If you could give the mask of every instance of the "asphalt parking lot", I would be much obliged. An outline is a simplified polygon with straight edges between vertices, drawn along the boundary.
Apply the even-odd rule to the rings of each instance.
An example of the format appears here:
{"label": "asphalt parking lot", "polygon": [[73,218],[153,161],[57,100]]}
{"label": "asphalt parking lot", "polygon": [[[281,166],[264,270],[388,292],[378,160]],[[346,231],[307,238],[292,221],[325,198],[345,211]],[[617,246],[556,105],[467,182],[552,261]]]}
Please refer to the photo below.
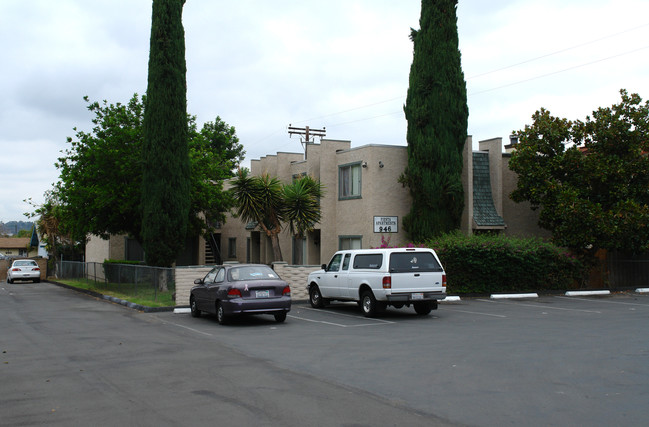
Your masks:
{"label": "asphalt parking lot", "polygon": [[3,386],[0,390],[0,425],[25,424],[76,425],[92,419],[94,424],[178,425],[187,422],[207,422],[215,413],[241,425],[257,420],[256,425],[441,425],[499,426],[504,425],[590,425],[646,425],[649,421],[649,295],[632,292],[590,297],[543,296],[534,299],[504,300],[474,298],[443,304],[429,316],[417,316],[412,308],[391,309],[375,320],[363,317],[355,303],[333,304],[325,309],[314,309],[304,302],[295,302],[286,322],[278,325],[271,316],[246,317],[222,327],[212,315],[194,319],[187,313],[145,313],[45,283],[16,285],[0,284],[0,322],[5,328],[0,338]]}
{"label": "asphalt parking lot", "polygon": [[295,303],[286,324],[276,325],[269,316],[246,318],[222,328],[211,317],[196,319],[177,314],[170,320],[249,355],[263,358],[285,368],[365,390],[390,400],[456,423],[471,425],[646,425],[649,420],[649,332],[649,295],[630,292],[603,296],[571,297],[558,295],[527,299],[501,300],[474,298],[443,304],[429,316],[418,317],[412,308],[390,309],[381,317],[373,319],[363,317],[355,303],[334,304],[325,309],[313,309],[305,302]]}

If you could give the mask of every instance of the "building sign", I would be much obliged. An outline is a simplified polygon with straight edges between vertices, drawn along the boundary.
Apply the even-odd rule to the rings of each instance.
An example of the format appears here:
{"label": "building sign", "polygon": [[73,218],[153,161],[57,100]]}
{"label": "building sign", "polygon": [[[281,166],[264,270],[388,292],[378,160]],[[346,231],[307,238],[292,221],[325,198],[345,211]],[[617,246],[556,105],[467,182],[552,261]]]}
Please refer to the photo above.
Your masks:
{"label": "building sign", "polygon": [[374,233],[398,233],[398,216],[374,216]]}

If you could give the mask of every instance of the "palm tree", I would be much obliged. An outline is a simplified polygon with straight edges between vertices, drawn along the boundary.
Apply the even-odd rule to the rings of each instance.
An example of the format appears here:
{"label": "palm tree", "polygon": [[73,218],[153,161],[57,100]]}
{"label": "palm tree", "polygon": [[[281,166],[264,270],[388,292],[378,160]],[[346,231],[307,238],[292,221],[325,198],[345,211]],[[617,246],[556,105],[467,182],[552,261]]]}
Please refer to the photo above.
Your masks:
{"label": "palm tree", "polygon": [[290,184],[282,185],[278,178],[265,174],[261,176],[251,176],[248,169],[243,168],[238,171],[237,176],[233,182],[232,192],[237,205],[237,215],[245,222],[255,222],[271,240],[275,262],[283,260],[278,236],[282,229],[282,223],[287,222],[291,233],[300,236],[311,230],[320,219],[321,215],[319,200],[324,194],[323,187],[321,183],[308,175],[296,180]]}

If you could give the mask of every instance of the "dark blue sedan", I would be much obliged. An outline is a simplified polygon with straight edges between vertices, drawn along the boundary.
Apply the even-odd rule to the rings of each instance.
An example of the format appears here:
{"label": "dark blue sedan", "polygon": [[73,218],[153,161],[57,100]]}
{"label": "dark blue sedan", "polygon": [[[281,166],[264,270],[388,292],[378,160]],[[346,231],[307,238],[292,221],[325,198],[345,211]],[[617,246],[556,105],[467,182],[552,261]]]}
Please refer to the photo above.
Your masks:
{"label": "dark blue sedan", "polygon": [[204,312],[216,314],[217,319],[220,324],[225,324],[232,316],[251,314],[272,314],[277,322],[284,322],[291,307],[290,286],[283,280],[267,265],[246,264],[235,264],[214,267],[203,279],[196,279],[190,293],[190,300],[191,316],[198,317]]}

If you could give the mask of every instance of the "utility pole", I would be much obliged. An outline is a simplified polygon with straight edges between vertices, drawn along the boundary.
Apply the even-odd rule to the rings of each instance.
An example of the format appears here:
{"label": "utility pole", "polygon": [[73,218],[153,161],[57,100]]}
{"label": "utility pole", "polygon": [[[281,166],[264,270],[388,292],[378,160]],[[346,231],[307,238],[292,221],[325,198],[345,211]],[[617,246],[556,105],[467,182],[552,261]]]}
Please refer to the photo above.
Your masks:
{"label": "utility pole", "polygon": [[324,127],[321,129],[312,129],[308,126],[303,128],[293,127],[290,123],[288,129],[289,136],[296,134],[305,137],[300,139],[306,154],[306,144],[310,143],[316,137],[322,137],[326,136],[326,128]]}

